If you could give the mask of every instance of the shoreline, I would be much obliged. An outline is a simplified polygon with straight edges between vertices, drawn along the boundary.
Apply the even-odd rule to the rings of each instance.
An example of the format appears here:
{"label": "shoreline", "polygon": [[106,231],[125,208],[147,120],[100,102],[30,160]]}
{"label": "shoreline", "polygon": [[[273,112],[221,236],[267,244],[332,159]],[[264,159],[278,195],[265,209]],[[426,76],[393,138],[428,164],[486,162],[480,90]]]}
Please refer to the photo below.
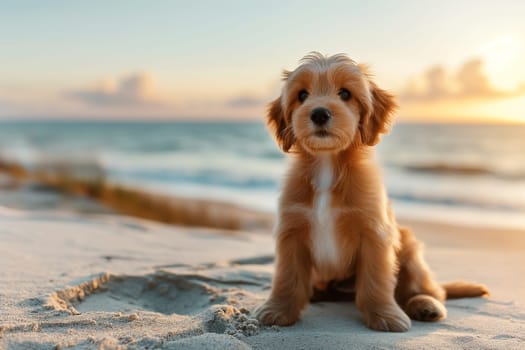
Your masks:
{"label": "shoreline", "polygon": [[[105,197],[89,195],[89,189],[93,184],[88,181],[78,181],[79,184],[38,179],[33,180],[25,169],[15,163],[7,172],[0,161],[0,193],[4,196],[0,200],[0,205],[21,209],[39,210],[53,208],[59,210],[70,210],[76,212],[113,214],[118,216],[118,202],[116,210],[105,202]],[[272,231],[275,222],[276,212],[271,210],[265,210],[218,198],[205,198],[199,195],[193,196],[162,194],[158,190],[107,182],[108,192],[115,192],[123,189],[129,193],[128,198],[153,202],[155,208],[161,210],[177,210],[182,207],[189,222],[193,222],[188,226],[193,226],[201,219],[208,217],[204,226],[237,230],[260,231]],[[459,226],[469,229],[487,229],[525,232],[525,216],[515,212],[488,212],[481,217],[478,212],[446,206],[435,208],[417,204],[403,204],[393,202],[396,216],[400,222],[425,222],[434,224]],[[156,221],[176,224],[187,225],[183,220],[173,220],[157,219],[153,216],[138,215],[125,211],[120,214],[150,219]],[[144,209],[143,205],[133,210]]]}

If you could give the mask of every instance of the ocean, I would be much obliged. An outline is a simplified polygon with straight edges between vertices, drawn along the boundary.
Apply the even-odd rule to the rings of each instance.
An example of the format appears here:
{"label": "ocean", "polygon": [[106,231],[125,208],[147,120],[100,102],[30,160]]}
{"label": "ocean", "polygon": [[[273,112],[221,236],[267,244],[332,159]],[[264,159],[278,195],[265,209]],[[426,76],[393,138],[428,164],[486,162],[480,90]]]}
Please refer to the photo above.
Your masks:
{"label": "ocean", "polygon": [[[80,160],[99,163],[111,181],[165,194],[222,200],[265,211],[275,211],[280,185],[286,166],[286,158],[280,151],[266,130],[264,124],[256,122],[144,122],[30,121],[2,121],[0,125],[0,158],[18,161],[29,167],[33,167],[44,159]],[[398,215],[408,218],[479,225],[525,227],[525,125],[422,124],[397,123],[389,135],[384,136],[377,149],[377,158],[382,167],[388,192]]]}

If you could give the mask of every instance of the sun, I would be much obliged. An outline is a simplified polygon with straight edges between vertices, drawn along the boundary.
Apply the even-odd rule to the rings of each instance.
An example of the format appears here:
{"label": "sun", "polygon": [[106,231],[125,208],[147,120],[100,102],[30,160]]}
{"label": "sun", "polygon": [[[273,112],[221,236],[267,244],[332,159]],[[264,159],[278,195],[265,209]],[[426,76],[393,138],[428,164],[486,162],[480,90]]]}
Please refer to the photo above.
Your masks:
{"label": "sun", "polygon": [[505,69],[505,66],[511,62],[517,55],[520,50],[521,44],[519,41],[511,37],[504,37],[490,42],[482,46],[479,51],[479,54],[484,57],[486,64],[488,69],[495,70],[501,70]]}
{"label": "sun", "polygon": [[512,37],[502,37],[489,42],[482,46],[478,51],[478,55],[483,59],[486,72],[494,83],[500,87],[505,88],[511,88],[514,83],[515,85],[516,73],[512,69],[516,62],[522,48],[522,45],[520,41]]}

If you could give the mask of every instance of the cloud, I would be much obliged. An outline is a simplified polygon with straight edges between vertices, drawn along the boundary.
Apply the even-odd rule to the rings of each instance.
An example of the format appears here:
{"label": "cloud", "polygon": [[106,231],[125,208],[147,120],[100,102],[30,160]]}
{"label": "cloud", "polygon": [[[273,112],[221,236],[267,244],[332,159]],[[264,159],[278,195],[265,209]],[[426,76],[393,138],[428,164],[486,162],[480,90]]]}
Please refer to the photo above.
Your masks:
{"label": "cloud", "polygon": [[153,86],[154,79],[151,74],[142,72],[143,73],[135,73],[121,78],[117,80],[110,78],[98,82],[95,87],[87,89],[70,91],[65,94],[92,106],[110,107],[131,106],[145,106],[160,105],[160,100],[154,97]]}
{"label": "cloud", "polygon": [[149,73],[134,73],[126,75],[113,75],[112,77],[95,81],[91,84],[72,85],[53,90],[46,86],[29,90],[25,87],[21,89],[5,88],[0,84],[0,116],[18,115],[23,116],[64,117],[137,118],[159,118],[204,119],[223,118],[227,119],[260,118],[265,112],[265,106],[273,97],[270,92],[263,91],[259,92],[243,90],[237,90],[226,96],[217,96],[212,92],[188,89],[182,84],[171,89],[157,88],[154,83],[154,76]]}
{"label": "cloud", "polygon": [[473,59],[464,63],[455,74],[449,73],[444,67],[439,65],[431,67],[419,77],[410,81],[401,94],[401,98],[406,101],[435,101],[465,99],[497,99],[517,96],[525,94],[525,83],[511,91],[501,90],[493,86],[490,80],[483,71],[484,63],[481,59]]}
{"label": "cloud", "polygon": [[225,104],[227,107],[236,108],[245,108],[258,107],[264,104],[266,101],[261,98],[252,96],[241,95],[241,96],[236,97],[226,101]]}

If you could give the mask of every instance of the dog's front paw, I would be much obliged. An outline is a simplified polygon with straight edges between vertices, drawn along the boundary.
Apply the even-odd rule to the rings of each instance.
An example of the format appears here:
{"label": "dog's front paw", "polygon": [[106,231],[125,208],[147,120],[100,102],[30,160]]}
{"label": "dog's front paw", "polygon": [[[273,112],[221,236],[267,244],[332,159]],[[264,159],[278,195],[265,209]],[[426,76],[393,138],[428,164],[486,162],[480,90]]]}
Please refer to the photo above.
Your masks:
{"label": "dog's front paw", "polygon": [[396,303],[392,304],[388,304],[380,307],[375,307],[374,310],[364,312],[364,320],[369,328],[380,331],[399,332],[404,332],[409,330],[411,326],[411,322],[409,318]]}
{"label": "dog's front paw", "polygon": [[285,326],[289,326],[297,322],[299,318],[300,311],[298,311],[293,307],[284,303],[279,303],[271,300],[267,300],[266,302],[255,310],[255,315],[258,320],[262,323],[269,326],[272,325]]}

